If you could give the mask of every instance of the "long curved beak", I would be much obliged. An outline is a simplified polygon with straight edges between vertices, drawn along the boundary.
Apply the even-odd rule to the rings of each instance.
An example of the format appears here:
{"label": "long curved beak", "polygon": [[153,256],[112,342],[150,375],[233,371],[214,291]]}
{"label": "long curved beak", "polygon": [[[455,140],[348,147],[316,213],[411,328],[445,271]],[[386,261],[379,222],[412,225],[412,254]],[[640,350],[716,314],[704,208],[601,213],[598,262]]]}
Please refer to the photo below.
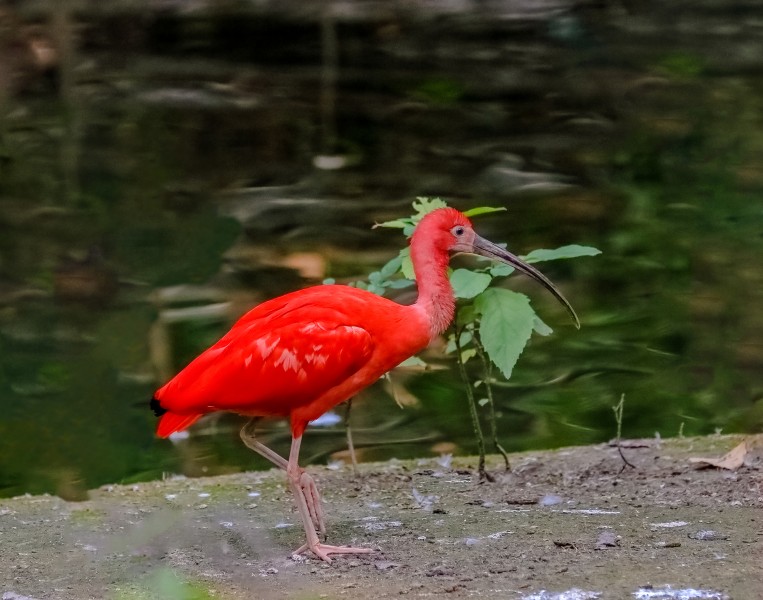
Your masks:
{"label": "long curved beak", "polygon": [[538,270],[520,259],[511,253],[497,245],[477,235],[476,234],[473,244],[473,253],[508,264],[536,280],[555,296],[558,301],[563,305],[572,318],[576,328],[580,329],[580,320],[569,302],[554,284]]}

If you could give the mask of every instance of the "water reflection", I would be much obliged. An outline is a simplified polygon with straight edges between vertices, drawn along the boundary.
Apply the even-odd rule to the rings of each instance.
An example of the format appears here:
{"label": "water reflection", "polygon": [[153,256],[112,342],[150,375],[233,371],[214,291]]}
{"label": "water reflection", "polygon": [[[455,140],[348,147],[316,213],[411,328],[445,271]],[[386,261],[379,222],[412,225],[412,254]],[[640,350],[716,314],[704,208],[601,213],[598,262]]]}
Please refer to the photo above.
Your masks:
{"label": "water reflection", "polygon": [[[66,13],[32,20],[21,10],[12,17],[46,41],[63,39],[64,58],[35,67],[19,30],[0,26],[0,79],[7,77],[0,99],[0,494],[50,491],[75,500],[98,483],[156,478],[164,472],[207,474],[266,465],[238,442],[238,417],[214,415],[174,446],[155,440],[146,401],[155,387],[223,333],[235,318],[263,299],[330,277],[350,281],[374,269],[395,253],[404,240],[371,224],[404,214],[415,195],[442,195],[460,206],[506,203],[507,214],[477,221],[481,235],[509,242],[514,252],[581,242],[605,250],[597,259],[549,264],[548,275],[561,284],[583,319],[583,330],[575,332],[552,301],[518,277],[512,285],[529,293],[555,335],[533,340],[508,387],[496,389],[502,445],[511,449],[602,441],[615,434],[611,406],[625,393],[625,436],[753,430],[763,423],[762,270],[763,226],[759,80],[734,60],[710,68],[707,53],[682,39],[669,48],[638,44],[629,30],[618,40],[596,18],[549,22],[554,27],[503,26],[480,13],[452,21],[451,35],[442,36],[426,20],[414,26],[401,17],[358,25],[280,21],[266,32],[251,19],[193,18],[166,13],[138,35],[129,14],[114,20],[90,14],[87,28],[72,26]],[[448,361],[434,347],[426,357],[435,369],[403,372],[367,391],[353,409],[355,444],[364,460],[475,450],[462,391]],[[322,462],[346,450],[342,423],[309,431],[304,456]],[[288,451],[288,429],[271,422],[263,434],[276,450]],[[130,61],[103,32],[128,32]]]}

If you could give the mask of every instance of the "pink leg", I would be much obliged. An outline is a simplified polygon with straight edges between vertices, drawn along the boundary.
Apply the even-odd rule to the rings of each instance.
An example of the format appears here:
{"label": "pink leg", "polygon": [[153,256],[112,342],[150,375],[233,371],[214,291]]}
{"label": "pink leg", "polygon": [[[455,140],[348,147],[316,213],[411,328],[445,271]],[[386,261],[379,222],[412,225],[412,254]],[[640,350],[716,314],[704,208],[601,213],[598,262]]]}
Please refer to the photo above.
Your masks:
{"label": "pink leg", "polygon": [[244,444],[250,449],[256,452],[273,463],[281,469],[286,470],[288,463],[285,459],[278,454],[267,447],[256,439],[255,432],[256,423],[259,421],[259,418],[253,418],[246,423],[240,432],[240,437]]}
{"label": "pink leg", "polygon": [[[293,493],[300,513],[307,538],[306,543],[296,550],[296,555],[309,550],[318,557],[327,562],[331,562],[330,554],[346,554],[371,553],[372,549],[335,546],[320,543],[314,527],[314,516],[308,505],[307,499],[312,492],[305,490],[304,479],[306,473],[298,466],[298,458],[301,441],[301,436],[293,439],[288,464],[286,469],[288,482]],[[317,487],[314,491],[317,495]]]}
{"label": "pink leg", "polygon": [[[301,473],[301,483],[306,505],[315,528],[322,537],[326,538],[326,526],[323,519],[323,509],[321,505],[321,496],[313,479],[304,469],[300,469]],[[259,419],[255,417],[241,428],[240,436],[246,447],[267,459],[284,472],[289,464],[281,455],[274,452],[264,444],[256,439],[254,435],[254,429]]]}
{"label": "pink leg", "polygon": [[[307,508],[314,528],[324,537],[326,532],[319,491],[312,477],[302,469],[300,469],[300,492],[304,497],[304,502]],[[281,456],[260,442],[255,437],[255,426],[258,419],[253,417],[240,431],[240,437],[246,446],[270,461],[278,467],[286,471],[289,463]]]}

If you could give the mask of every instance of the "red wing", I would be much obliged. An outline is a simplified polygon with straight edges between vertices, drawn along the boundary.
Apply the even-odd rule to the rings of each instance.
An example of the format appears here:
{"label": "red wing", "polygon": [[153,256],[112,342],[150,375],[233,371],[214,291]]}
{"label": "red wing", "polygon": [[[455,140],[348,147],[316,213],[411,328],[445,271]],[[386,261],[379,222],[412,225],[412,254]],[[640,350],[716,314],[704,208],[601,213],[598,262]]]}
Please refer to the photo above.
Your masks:
{"label": "red wing", "polygon": [[241,321],[215,345],[200,355],[156,394],[163,408],[176,413],[203,412],[226,410],[254,415],[288,415],[294,408],[309,403],[354,373],[366,363],[373,351],[373,342],[368,332],[360,327],[335,323],[327,320],[305,321],[276,326],[255,319]]}

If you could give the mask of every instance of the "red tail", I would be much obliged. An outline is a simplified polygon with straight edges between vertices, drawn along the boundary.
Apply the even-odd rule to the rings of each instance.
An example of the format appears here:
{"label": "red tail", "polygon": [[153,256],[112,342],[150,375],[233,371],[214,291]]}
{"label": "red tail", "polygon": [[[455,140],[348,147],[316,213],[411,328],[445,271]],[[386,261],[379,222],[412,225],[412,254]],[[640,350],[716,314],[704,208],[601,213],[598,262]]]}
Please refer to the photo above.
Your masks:
{"label": "red tail", "polygon": [[184,430],[198,420],[203,414],[179,414],[170,412],[166,412],[160,419],[157,429],[157,436],[165,438],[173,433]]}

